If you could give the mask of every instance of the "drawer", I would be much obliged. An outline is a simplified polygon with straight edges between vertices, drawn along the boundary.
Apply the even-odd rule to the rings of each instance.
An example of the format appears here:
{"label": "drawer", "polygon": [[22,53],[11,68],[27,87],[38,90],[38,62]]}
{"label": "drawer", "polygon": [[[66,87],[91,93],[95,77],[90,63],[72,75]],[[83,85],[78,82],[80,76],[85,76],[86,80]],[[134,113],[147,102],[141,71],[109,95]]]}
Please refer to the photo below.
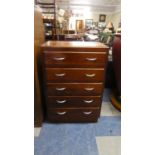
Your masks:
{"label": "drawer", "polygon": [[91,67],[95,67],[93,68],[100,67],[104,67],[107,61],[107,53],[91,52],[92,53],[84,52],[79,52],[81,53],[75,52],[44,52],[43,55],[44,55],[43,58],[44,65],[47,67],[71,67],[69,68],[78,67],[82,68]]}
{"label": "drawer", "polygon": [[56,108],[54,109],[47,109],[47,117],[48,121],[57,122],[96,122],[100,114],[100,109],[98,108],[85,108],[87,109],[82,108],[70,109],[72,108],[68,109],[66,108],[60,109]]}
{"label": "drawer", "polygon": [[95,82],[102,82],[104,78],[104,67],[103,69],[97,68],[99,69],[86,69],[74,68],[76,69],[72,68],[71,69],[65,68],[45,68],[45,77],[47,82],[61,82],[59,83],[64,82],[62,83],[67,82],[88,82],[86,83]]}
{"label": "drawer", "polygon": [[100,96],[102,93],[103,88],[103,84],[101,83],[61,83],[63,84],[59,83],[49,83],[47,84],[46,85],[46,92],[48,96],[90,96],[88,95],[95,96]]}
{"label": "drawer", "polygon": [[64,108],[66,108],[71,107],[69,108],[76,107],[100,107],[102,102],[102,98],[99,96],[48,96],[46,99],[47,107]]}

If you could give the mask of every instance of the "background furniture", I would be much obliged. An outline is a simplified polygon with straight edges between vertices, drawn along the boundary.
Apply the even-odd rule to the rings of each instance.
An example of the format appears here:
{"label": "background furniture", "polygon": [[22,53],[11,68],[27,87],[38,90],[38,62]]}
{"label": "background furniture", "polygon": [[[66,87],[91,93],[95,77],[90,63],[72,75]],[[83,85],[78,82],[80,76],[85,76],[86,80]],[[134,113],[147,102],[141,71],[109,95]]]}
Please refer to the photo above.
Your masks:
{"label": "background furniture", "polygon": [[44,35],[44,26],[42,20],[42,14],[39,8],[37,7],[35,7],[34,12],[34,126],[36,127],[40,127],[42,124],[43,119],[42,102],[42,97],[41,88],[40,69],[39,71],[40,65],[39,61],[40,57],[40,43],[41,45],[44,41],[45,40]]}
{"label": "background furniture", "polygon": [[46,40],[50,40],[54,37],[53,36],[57,34],[57,29],[58,27],[56,23],[56,5],[55,0],[53,0],[51,3],[41,2],[38,1],[37,4],[42,9],[42,13],[43,21],[45,28],[45,38]]}
{"label": "background furniture", "polygon": [[39,43],[36,41],[35,40],[34,47],[34,126],[36,127],[40,127],[42,126],[43,118],[42,102],[41,94],[41,90],[39,78],[38,71],[38,53],[39,49],[38,47]]}
{"label": "background furniture", "polygon": [[116,87],[113,91],[111,97],[111,101],[114,106],[119,110],[121,110],[121,34],[117,34],[114,36],[113,45],[113,64],[115,79]]}
{"label": "background furniture", "polygon": [[75,34],[75,30],[63,30],[63,34]]}
{"label": "background furniture", "polygon": [[66,33],[65,38],[65,40],[68,41],[75,41],[82,40],[82,37],[80,35],[76,34],[69,34],[67,35]]}
{"label": "background furniture", "polygon": [[44,81],[44,89],[46,104],[47,120],[53,122],[96,122],[100,116],[100,112],[102,100],[102,96],[104,88],[104,81],[105,73],[107,62],[107,57],[108,47],[100,43],[94,42],[69,41],[65,42],[61,41],[48,41],[41,46],[42,52],[42,58]]}
{"label": "background furniture", "polygon": [[45,29],[45,36],[46,42],[48,40],[52,40],[56,34],[56,29],[54,25],[54,22],[56,22],[52,19],[48,19],[44,18],[43,21]]}
{"label": "background furniture", "polygon": [[113,64],[115,75],[117,90],[117,91],[118,96],[121,96],[121,34],[116,34],[114,38],[113,45]]}

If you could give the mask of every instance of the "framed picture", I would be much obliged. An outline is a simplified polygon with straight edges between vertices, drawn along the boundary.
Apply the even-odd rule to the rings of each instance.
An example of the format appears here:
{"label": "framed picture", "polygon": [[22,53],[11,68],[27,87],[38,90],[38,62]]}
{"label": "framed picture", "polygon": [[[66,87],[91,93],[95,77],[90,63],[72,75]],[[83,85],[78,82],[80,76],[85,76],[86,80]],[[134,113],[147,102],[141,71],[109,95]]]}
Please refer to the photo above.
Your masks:
{"label": "framed picture", "polygon": [[96,27],[98,27],[98,22],[93,22],[93,25]]}
{"label": "framed picture", "polygon": [[102,14],[100,14],[99,17],[99,22],[105,22],[106,19],[106,15]]}
{"label": "framed picture", "polygon": [[104,22],[99,22],[98,25],[99,28],[103,28],[106,27],[106,23]]}
{"label": "framed picture", "polygon": [[87,28],[91,27],[93,23],[93,19],[86,19],[85,22],[85,27]]}

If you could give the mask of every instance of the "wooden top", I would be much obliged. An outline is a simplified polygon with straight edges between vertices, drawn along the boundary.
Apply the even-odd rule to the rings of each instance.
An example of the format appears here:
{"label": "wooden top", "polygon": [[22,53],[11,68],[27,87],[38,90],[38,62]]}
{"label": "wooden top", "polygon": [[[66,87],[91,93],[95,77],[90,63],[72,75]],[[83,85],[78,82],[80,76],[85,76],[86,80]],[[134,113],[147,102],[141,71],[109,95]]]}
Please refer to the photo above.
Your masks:
{"label": "wooden top", "polygon": [[50,48],[54,48],[52,47],[57,48],[99,48],[104,49],[102,48],[106,49],[110,48],[102,43],[97,42],[93,42],[77,41],[48,41],[41,45],[42,48],[46,47],[47,49],[47,47]]}

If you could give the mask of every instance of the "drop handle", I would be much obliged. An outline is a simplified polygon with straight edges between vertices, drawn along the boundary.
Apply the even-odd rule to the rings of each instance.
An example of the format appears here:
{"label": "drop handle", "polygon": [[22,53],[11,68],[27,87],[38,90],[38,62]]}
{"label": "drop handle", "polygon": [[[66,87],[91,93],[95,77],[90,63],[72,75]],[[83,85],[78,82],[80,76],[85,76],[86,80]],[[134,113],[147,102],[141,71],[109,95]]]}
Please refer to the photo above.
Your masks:
{"label": "drop handle", "polygon": [[65,90],[67,88],[64,87],[62,88],[56,88],[56,90],[61,91]]}
{"label": "drop handle", "polygon": [[96,58],[86,58],[86,60],[91,61],[96,61],[98,59]]}
{"label": "drop handle", "polygon": [[66,102],[66,100],[56,100],[56,102],[61,104]]}
{"label": "drop handle", "polygon": [[59,61],[65,60],[65,58],[63,57],[55,57],[52,59]]}
{"label": "drop handle", "polygon": [[86,77],[95,77],[96,74],[92,73],[94,74],[85,74]]}
{"label": "drop handle", "polygon": [[55,74],[56,77],[62,77],[66,75],[65,73],[61,73],[59,74]]}
{"label": "drop handle", "polygon": [[95,100],[82,100],[86,103],[91,103]]}
{"label": "drop handle", "polygon": [[95,89],[94,88],[83,88],[87,91],[91,91]]}
{"label": "drop handle", "polygon": [[58,115],[64,115],[68,112],[57,112]]}
{"label": "drop handle", "polygon": [[88,115],[89,115],[93,112],[91,111],[89,112],[83,112],[83,114]]}

